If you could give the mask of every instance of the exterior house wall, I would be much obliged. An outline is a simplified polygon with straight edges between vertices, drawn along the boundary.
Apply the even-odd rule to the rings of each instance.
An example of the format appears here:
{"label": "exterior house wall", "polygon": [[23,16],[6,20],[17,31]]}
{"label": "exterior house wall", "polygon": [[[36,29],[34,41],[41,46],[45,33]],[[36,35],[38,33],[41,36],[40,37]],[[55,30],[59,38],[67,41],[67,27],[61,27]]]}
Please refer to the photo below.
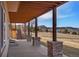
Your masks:
{"label": "exterior house wall", "polygon": [[9,44],[9,35],[10,37],[9,30],[9,23],[10,25],[9,21],[9,17],[7,7],[7,3],[5,2],[1,2],[2,4],[2,8],[4,8],[5,17],[4,15],[5,20],[4,24],[5,28],[5,33],[4,31],[5,35],[4,34],[5,38],[4,37],[5,40],[3,45],[4,45],[2,48],[1,57],[6,57],[7,55]]}

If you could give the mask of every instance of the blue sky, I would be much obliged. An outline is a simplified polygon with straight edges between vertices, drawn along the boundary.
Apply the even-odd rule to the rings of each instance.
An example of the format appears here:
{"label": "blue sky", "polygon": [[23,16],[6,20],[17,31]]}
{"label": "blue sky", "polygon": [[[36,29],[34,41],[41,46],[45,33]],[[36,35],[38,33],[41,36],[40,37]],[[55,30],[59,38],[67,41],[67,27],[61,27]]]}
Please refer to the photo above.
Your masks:
{"label": "blue sky", "polygon": [[[79,1],[74,2],[76,1],[74,1],[70,1],[72,2],[68,2],[64,4],[57,8],[57,26],[60,27],[78,27],[79,29]],[[50,11],[45,14],[39,17],[38,18],[38,25],[45,25],[49,27],[52,27],[52,12],[54,11]]]}

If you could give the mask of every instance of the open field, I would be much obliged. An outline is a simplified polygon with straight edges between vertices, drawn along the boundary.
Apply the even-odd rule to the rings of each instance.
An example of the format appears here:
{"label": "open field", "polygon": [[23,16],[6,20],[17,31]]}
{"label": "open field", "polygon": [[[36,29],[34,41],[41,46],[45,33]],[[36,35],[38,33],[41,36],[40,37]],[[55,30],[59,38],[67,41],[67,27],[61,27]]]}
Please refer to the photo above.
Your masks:
{"label": "open field", "polygon": [[[75,35],[67,34],[57,33],[57,39],[58,41],[62,41],[64,46],[63,45],[64,54],[68,56],[79,57],[79,35]],[[47,41],[49,40],[52,40],[52,33],[48,32],[38,32],[38,36],[41,38],[41,42],[45,45],[47,45]],[[33,34],[34,34],[34,33],[33,32]]]}
{"label": "open field", "polygon": [[[68,56],[79,57],[79,35],[75,35],[67,34],[57,33],[57,39],[58,41],[62,41],[63,42],[63,46],[64,54]],[[38,32],[38,36],[42,39],[40,39],[42,44],[46,46],[47,45],[47,41],[50,40],[52,41],[52,33],[48,32]],[[34,33],[32,33],[32,36],[34,36]]]}

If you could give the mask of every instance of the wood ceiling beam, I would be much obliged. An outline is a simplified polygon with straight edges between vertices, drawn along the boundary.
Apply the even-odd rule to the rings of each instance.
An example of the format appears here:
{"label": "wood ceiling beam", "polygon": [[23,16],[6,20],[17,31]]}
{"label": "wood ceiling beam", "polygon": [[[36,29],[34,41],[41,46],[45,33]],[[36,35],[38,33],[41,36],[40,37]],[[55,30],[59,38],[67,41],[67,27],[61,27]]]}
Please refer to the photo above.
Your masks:
{"label": "wood ceiling beam", "polygon": [[[40,2],[20,2],[20,6],[23,7],[21,6],[28,7],[37,7],[35,8],[42,7],[54,7],[58,5],[57,3],[52,2],[52,3]],[[20,8],[20,7],[19,6],[19,8]]]}
{"label": "wood ceiling beam", "polygon": [[33,1],[29,2],[28,1],[26,2],[20,2],[19,9],[18,7],[18,12],[14,13],[9,13],[11,21],[10,19],[11,24],[12,23],[23,23],[28,22],[37,17],[38,17],[43,14],[49,11],[53,8],[57,8],[55,7],[59,6],[65,2],[44,2],[46,1],[42,2],[31,2]]}
{"label": "wood ceiling beam", "polygon": [[[35,18],[40,16],[45,13],[53,9],[49,7],[48,8],[48,9],[35,17],[35,16],[28,20],[30,21]],[[60,1],[62,2],[58,2],[63,4],[69,1],[62,1],[64,2]],[[58,5],[60,6],[62,4]]]}
{"label": "wood ceiling beam", "polygon": [[64,2],[62,0],[61,2],[55,1],[33,1],[35,2],[31,1],[32,2],[28,1],[26,2],[21,2],[24,4],[36,4],[41,5],[39,4],[46,5],[50,5],[51,4],[56,5],[60,3],[60,4]]}

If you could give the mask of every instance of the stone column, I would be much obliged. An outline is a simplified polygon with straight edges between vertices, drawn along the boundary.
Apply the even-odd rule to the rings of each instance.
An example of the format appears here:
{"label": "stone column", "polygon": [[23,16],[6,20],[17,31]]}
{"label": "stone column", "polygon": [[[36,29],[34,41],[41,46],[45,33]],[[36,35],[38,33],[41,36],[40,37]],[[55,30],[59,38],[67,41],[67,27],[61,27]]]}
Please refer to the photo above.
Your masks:
{"label": "stone column", "polygon": [[57,42],[56,35],[56,19],[57,21],[56,16],[57,16],[56,13],[56,8],[53,9],[53,14],[52,12],[53,16],[53,19],[52,17],[53,21],[53,25],[52,29],[53,27],[52,36],[53,40],[52,41],[48,41],[47,43],[48,51],[48,56],[53,57],[61,57],[63,54],[63,43],[58,41]]}
{"label": "stone column", "polygon": [[37,37],[32,37],[33,41],[33,46],[37,46],[38,48],[40,45],[40,37],[35,38]]}
{"label": "stone column", "polygon": [[19,29],[17,31],[17,39],[21,39],[20,40],[22,39],[21,30],[21,25],[18,25]]}
{"label": "stone column", "polygon": [[62,57],[63,55],[63,43],[58,41],[48,41],[47,43],[48,47],[47,45],[48,49],[48,56],[51,57]]}
{"label": "stone column", "polygon": [[33,37],[33,46],[40,46],[40,37],[38,37],[38,30],[37,25],[38,27],[37,18],[35,18],[35,37]]}
{"label": "stone column", "polygon": [[26,23],[24,23],[24,30],[25,36],[24,36],[26,40]]}
{"label": "stone column", "polygon": [[30,22],[28,22],[28,32],[27,41],[30,42],[31,40],[30,29]]}
{"label": "stone column", "polygon": [[[15,32],[17,32],[16,26],[17,26],[15,22]],[[16,40],[17,38],[17,34],[15,38]]]}

